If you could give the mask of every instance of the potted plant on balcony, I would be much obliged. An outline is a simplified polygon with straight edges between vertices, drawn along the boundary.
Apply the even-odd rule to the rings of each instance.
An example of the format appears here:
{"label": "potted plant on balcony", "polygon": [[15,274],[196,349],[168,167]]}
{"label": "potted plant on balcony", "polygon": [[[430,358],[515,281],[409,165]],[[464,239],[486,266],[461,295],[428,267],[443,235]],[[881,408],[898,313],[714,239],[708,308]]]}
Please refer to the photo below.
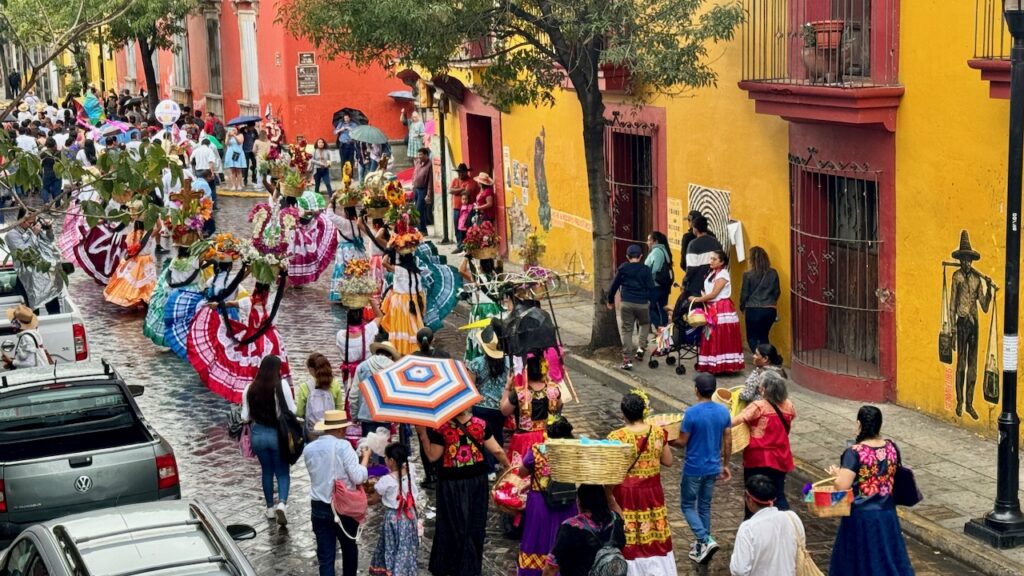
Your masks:
{"label": "potted plant on balcony", "polygon": [[843,20],[822,20],[810,22],[814,30],[816,38],[816,47],[823,49],[835,49],[839,48],[842,42],[842,36],[845,24]]}
{"label": "potted plant on balcony", "polygon": [[814,22],[804,24],[801,31],[804,46],[801,52],[801,57],[807,71],[807,79],[812,83],[830,83],[841,81],[840,68],[841,52],[838,44],[834,47],[827,47],[819,43],[820,36]]}

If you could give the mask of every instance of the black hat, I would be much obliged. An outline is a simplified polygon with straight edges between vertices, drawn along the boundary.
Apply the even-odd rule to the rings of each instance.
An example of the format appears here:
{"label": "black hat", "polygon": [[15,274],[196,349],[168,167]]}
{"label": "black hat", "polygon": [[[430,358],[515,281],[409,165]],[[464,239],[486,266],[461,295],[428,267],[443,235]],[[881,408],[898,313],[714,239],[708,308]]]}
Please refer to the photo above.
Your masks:
{"label": "black hat", "polygon": [[457,166],[456,171],[459,172],[470,172],[472,168],[468,167],[465,163],[461,163]]}
{"label": "black hat", "polygon": [[960,241],[960,248],[952,253],[952,257],[959,260],[962,259],[974,261],[975,260],[979,260],[981,257],[980,253],[972,249],[967,230],[961,230]]}

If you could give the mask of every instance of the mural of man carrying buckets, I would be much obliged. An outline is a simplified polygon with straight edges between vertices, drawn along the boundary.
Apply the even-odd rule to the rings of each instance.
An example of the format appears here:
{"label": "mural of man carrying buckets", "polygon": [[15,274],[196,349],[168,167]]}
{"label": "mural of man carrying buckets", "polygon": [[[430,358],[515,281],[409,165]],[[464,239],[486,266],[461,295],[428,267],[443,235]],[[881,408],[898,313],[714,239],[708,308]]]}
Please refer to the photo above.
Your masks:
{"label": "mural of man carrying buckets", "polygon": [[[951,289],[947,299],[945,271],[943,275],[943,324],[939,342],[940,360],[948,364],[952,362],[952,350],[956,351],[955,389],[956,393],[956,415],[960,417],[965,409],[970,417],[977,420],[978,416],[973,407],[974,393],[977,377],[978,342],[979,332],[978,308],[987,313],[998,288],[991,278],[974,269],[973,263],[981,258],[980,254],[972,248],[967,230],[961,230],[959,248],[950,254],[957,262],[943,262],[943,266],[956,268],[951,277]],[[995,337],[995,311],[994,306],[986,358],[985,383],[983,391],[986,400],[993,403],[998,402],[998,375],[995,358],[997,347],[993,341]],[[990,376],[989,363],[993,372]]]}

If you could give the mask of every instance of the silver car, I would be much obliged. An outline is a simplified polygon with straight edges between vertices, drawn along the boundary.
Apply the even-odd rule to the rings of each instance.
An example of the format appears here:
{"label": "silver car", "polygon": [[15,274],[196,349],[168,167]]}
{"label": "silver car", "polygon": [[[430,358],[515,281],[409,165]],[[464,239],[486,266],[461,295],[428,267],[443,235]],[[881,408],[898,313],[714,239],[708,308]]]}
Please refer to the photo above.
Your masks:
{"label": "silver car", "polygon": [[256,571],[233,541],[254,538],[256,531],[248,525],[225,525],[200,501],[171,501],[128,505],[69,516],[33,526],[24,531],[0,557],[0,576],[76,576],[94,574],[142,575],[153,574],[183,576],[256,576]]}

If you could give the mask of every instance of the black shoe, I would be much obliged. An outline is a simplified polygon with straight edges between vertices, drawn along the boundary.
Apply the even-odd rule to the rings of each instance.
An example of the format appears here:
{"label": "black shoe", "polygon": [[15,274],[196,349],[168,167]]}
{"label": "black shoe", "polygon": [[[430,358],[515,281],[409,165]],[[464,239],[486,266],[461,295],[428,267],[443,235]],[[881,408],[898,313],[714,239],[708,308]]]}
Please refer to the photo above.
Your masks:
{"label": "black shoe", "polygon": [[638,348],[635,354],[635,358],[638,362],[642,362],[644,358],[645,354],[645,350],[642,348]]}
{"label": "black shoe", "polygon": [[977,421],[979,418],[978,414],[976,412],[971,405],[967,405],[966,410],[966,411],[970,417]]}
{"label": "black shoe", "polygon": [[955,413],[957,417],[961,417],[963,412],[963,408],[961,403],[957,403],[955,410]]}

